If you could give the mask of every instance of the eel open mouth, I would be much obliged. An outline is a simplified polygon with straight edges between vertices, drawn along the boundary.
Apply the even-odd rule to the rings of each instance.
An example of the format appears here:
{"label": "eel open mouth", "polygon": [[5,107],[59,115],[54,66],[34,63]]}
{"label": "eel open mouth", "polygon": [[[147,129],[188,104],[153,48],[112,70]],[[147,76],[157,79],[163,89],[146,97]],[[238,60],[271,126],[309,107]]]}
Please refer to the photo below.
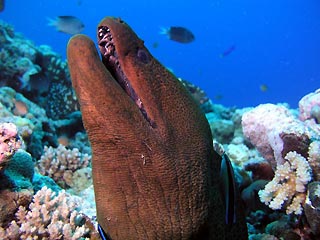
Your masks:
{"label": "eel open mouth", "polygon": [[136,93],[131,85],[129,80],[121,68],[116,49],[110,29],[106,26],[102,26],[98,28],[98,43],[100,51],[102,55],[102,61],[104,65],[108,70],[114,78],[124,90],[127,94],[135,103],[138,107],[147,121],[150,123],[151,127],[156,127],[155,123],[149,118],[147,113],[141,100]]}

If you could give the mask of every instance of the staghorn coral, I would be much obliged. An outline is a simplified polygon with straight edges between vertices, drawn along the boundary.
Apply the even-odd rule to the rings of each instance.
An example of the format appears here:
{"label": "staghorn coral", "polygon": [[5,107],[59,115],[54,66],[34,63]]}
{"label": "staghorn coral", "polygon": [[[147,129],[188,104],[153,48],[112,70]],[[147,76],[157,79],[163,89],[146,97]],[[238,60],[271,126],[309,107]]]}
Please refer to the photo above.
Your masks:
{"label": "staghorn coral", "polygon": [[44,175],[48,176],[55,180],[62,188],[69,188],[75,186],[80,186],[75,182],[79,179],[73,176],[81,176],[83,180],[82,188],[87,187],[90,182],[91,178],[91,172],[86,171],[81,169],[87,168],[91,160],[91,156],[87,154],[81,154],[78,148],[68,149],[64,146],[60,144],[57,148],[50,147],[44,146],[44,153],[41,157],[37,164],[40,173]]}
{"label": "staghorn coral", "polygon": [[34,195],[33,199],[28,208],[21,206],[19,208],[15,215],[16,219],[12,221],[6,228],[0,228],[0,238],[5,240],[14,239],[68,239],[72,240],[79,239],[89,239],[91,230],[86,225],[87,217],[80,212],[79,204],[76,199],[71,196],[64,191],[61,191],[57,194],[46,187],[44,187]]}
{"label": "staghorn coral", "polygon": [[260,200],[266,204],[272,209],[281,209],[285,205],[287,214],[294,213],[298,215],[302,214],[303,210],[302,206],[305,200],[306,194],[306,186],[311,180],[311,169],[306,159],[301,155],[296,152],[289,152],[285,157],[286,162],[282,164],[277,165],[275,176],[272,181],[267,184],[264,189],[259,191]]}

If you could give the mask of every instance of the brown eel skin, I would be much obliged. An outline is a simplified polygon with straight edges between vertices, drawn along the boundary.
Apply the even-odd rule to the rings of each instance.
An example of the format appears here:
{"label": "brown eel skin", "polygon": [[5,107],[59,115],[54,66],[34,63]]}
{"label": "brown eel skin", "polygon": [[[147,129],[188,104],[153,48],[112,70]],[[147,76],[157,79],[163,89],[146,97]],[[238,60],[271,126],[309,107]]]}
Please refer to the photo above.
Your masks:
{"label": "brown eel skin", "polygon": [[219,177],[221,157],[213,150],[211,130],[204,114],[183,85],[163,66],[153,57],[130,27],[120,19],[108,17],[101,21],[98,27],[98,42],[102,57],[101,61],[94,44],[89,38],[83,35],[76,35],[69,41],[67,55],[73,85],[80,103],[83,121],[91,144],[93,156],[92,165],[98,222],[107,234],[107,238],[115,240],[144,239],[247,239],[247,231],[243,215],[237,215],[236,224],[225,225],[225,209],[219,187]]}

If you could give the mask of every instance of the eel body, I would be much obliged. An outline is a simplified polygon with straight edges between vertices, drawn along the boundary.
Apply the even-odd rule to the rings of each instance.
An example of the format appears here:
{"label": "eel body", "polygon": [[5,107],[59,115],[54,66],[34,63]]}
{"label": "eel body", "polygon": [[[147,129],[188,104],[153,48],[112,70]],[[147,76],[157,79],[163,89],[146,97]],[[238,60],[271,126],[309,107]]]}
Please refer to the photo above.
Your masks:
{"label": "eel body", "polygon": [[97,220],[109,239],[228,239],[246,239],[246,228],[244,224],[234,225],[231,230],[226,228],[224,207],[219,188],[220,157],[213,149],[210,127],[204,115],[189,93],[179,80],[155,59],[146,48],[143,43],[126,23],[119,19],[108,17],[101,21],[98,27],[98,43],[102,57],[101,61],[94,44],[89,38],[83,35],[75,35],[68,44],[68,61],[71,77],[81,108],[83,122],[91,144],[93,156],[92,164],[94,187],[97,209]]}

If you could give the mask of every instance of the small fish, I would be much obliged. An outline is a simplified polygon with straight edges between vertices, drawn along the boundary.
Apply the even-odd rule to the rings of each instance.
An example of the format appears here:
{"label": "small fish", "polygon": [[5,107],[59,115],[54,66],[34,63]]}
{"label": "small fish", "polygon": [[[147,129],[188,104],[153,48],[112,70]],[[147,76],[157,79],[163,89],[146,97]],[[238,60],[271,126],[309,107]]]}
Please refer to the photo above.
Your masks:
{"label": "small fish", "polygon": [[152,45],[153,48],[158,48],[159,44],[158,42],[154,42]]}
{"label": "small fish", "polygon": [[195,37],[193,33],[189,30],[183,27],[171,27],[169,28],[161,28],[160,34],[167,35],[169,39],[180,43],[189,43],[194,41],[195,39]]}
{"label": "small fish", "polygon": [[262,92],[266,92],[268,90],[268,86],[265,84],[261,84],[260,87],[259,87]]}
{"label": "small fish", "polygon": [[231,46],[220,54],[221,59],[222,58],[225,57],[229,55],[236,49],[236,45],[231,45]]}
{"label": "small fish", "polygon": [[81,20],[76,17],[72,16],[59,16],[55,19],[48,19],[48,25],[56,27],[56,30],[65,33],[70,34],[72,35],[77,34],[82,32],[84,28],[84,24],[81,21]]}
{"label": "small fish", "polygon": [[214,99],[217,100],[222,100],[223,99],[223,95],[219,94],[218,94],[214,96]]}
{"label": "small fish", "polygon": [[5,2],[4,0],[0,0],[0,12],[4,10]]}

